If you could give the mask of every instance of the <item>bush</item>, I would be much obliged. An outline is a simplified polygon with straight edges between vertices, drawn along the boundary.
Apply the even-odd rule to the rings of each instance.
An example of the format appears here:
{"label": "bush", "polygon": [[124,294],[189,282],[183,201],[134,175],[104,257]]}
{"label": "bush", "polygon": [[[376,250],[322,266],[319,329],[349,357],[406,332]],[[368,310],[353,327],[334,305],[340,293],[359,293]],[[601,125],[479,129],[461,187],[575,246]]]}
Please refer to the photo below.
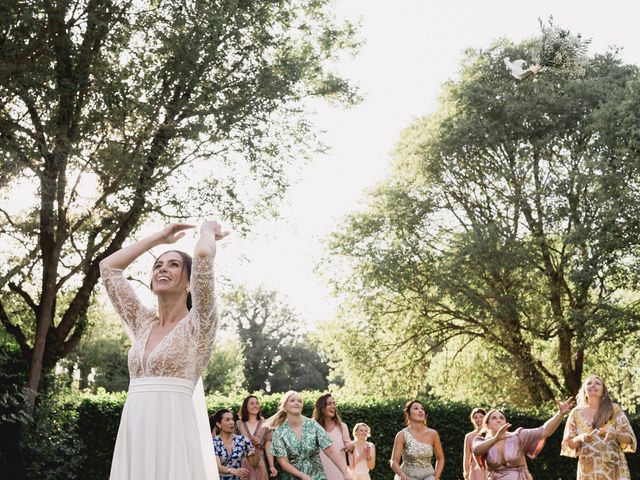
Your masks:
{"label": "bush", "polygon": [[[107,479],[121,411],[125,398],[124,394],[102,394],[96,395],[84,395],[78,406],[79,434],[85,449],[85,459],[80,471],[79,478]],[[377,399],[373,397],[336,397],[343,417],[351,429],[355,423],[365,421],[372,429],[371,441],[377,445],[377,465],[371,476],[373,480],[390,480],[393,476],[389,464],[395,434],[403,428],[402,412],[406,399]],[[445,454],[446,462],[442,480],[457,480],[462,478],[462,461],[464,436],[471,428],[468,416],[472,407],[461,403],[437,401],[426,401],[430,426],[439,432]],[[550,438],[538,459],[528,462],[531,473],[536,480],[576,480],[576,460],[559,456],[562,427]],[[504,409],[511,424],[528,428],[540,426],[550,416],[551,412]],[[219,408],[226,407],[238,412],[244,395],[229,397],[209,396],[206,402],[211,414]],[[281,394],[260,396],[263,413],[267,417],[275,413]],[[627,455],[632,479],[640,480],[640,460],[637,454]],[[304,392],[304,414],[310,417],[318,392]],[[640,419],[632,418],[633,430],[640,434]]]}

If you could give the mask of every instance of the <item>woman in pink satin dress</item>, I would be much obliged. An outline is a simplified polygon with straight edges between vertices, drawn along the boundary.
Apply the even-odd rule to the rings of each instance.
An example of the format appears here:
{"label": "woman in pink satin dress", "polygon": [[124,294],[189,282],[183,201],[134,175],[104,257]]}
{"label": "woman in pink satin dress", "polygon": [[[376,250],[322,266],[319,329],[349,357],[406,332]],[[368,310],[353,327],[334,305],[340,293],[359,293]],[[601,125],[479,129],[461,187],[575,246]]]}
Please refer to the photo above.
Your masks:
{"label": "woman in pink satin dress", "polygon": [[[347,424],[343,422],[338,410],[334,399],[329,392],[319,397],[316,402],[312,415],[313,419],[323,427],[333,442],[334,451],[338,452],[340,460],[344,463],[344,467],[347,468],[346,456],[346,452],[353,452],[354,444],[351,440]],[[328,480],[342,480],[342,473],[338,465],[334,464],[330,458],[325,453],[321,451],[320,456],[324,470]]]}
{"label": "woman in pink satin dress", "polygon": [[464,455],[463,460],[464,480],[487,480],[488,474],[487,469],[482,469],[473,455],[473,441],[479,434],[482,428],[484,419],[486,414],[485,410],[481,408],[474,408],[470,415],[471,422],[474,427],[474,430],[466,435],[464,441]]}
{"label": "woman in pink satin dress", "polygon": [[528,470],[525,455],[534,460],[542,449],[547,438],[556,431],[565,415],[571,410],[574,404],[573,399],[569,398],[564,402],[556,401],[558,412],[540,427],[531,429],[518,428],[513,432],[508,431],[511,426],[506,420],[502,412],[494,409],[489,411],[485,418],[482,432],[473,440],[473,452],[481,466],[487,468],[490,480],[534,480]]}

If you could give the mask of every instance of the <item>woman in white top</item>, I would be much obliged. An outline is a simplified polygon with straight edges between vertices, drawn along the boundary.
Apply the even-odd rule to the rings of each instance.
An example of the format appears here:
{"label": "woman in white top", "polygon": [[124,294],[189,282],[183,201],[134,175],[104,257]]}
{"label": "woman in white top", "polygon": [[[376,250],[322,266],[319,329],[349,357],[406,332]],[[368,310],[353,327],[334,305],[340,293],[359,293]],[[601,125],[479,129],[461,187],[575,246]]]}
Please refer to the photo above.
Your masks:
{"label": "woman in white top", "polygon": [[[346,452],[353,451],[353,443],[350,438],[348,427],[342,420],[338,411],[335,401],[330,393],[326,393],[318,398],[315,405],[312,416],[314,420],[322,426],[332,440],[334,451],[338,453],[345,469],[346,467]],[[328,456],[321,452],[321,459],[327,480],[340,480],[343,478],[341,468],[334,464]]]}
{"label": "woman in white top", "polygon": [[354,426],[353,433],[355,439],[353,451],[349,453],[349,470],[352,476],[353,480],[370,480],[369,471],[375,467],[376,456],[375,447],[373,443],[366,441],[370,434],[370,429],[368,425],[364,423],[358,423]]}
{"label": "woman in white top", "polygon": [[188,224],[172,224],[160,231],[112,254],[99,262],[103,282],[114,308],[125,323],[133,344],[128,355],[128,364],[131,379],[127,398],[122,414],[113,457],[110,480],[217,480],[218,475],[213,452],[202,383],[199,379],[210,358],[217,321],[215,302],[213,267],[217,241],[226,236],[217,222],[207,221],[202,225],[192,260],[188,254],[176,250],[163,253],[154,262],[151,278],[151,289],[158,299],[157,311],[143,306],[122,270],[152,248],[164,244],[173,244],[185,235],[184,230],[194,227]]}

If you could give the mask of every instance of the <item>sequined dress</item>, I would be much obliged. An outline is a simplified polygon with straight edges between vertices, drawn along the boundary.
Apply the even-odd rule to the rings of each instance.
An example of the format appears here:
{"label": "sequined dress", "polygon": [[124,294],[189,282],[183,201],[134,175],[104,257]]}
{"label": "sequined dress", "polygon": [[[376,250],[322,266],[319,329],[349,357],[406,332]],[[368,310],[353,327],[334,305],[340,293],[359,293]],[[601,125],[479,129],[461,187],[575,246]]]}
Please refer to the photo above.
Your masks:
{"label": "sequined dress", "polygon": [[210,358],[217,321],[212,257],[196,257],[193,262],[190,286],[193,306],[188,315],[177,323],[173,329],[145,356],[145,348],[152,328],[160,321],[156,312],[143,306],[121,270],[101,265],[101,275],[103,283],[114,308],[125,324],[133,343],[128,355],[130,382],[127,398],[122,414],[114,451],[110,476],[110,480],[218,480],[218,475],[215,457],[213,453],[202,384],[199,380]]}
{"label": "sequined dress", "polygon": [[[402,461],[401,468],[404,473],[408,476],[410,480],[435,480],[435,471],[432,465],[433,450],[433,446],[419,441],[412,436],[409,428],[402,429],[405,439],[404,450],[402,454]],[[396,474],[393,480],[400,480],[400,477]]]}

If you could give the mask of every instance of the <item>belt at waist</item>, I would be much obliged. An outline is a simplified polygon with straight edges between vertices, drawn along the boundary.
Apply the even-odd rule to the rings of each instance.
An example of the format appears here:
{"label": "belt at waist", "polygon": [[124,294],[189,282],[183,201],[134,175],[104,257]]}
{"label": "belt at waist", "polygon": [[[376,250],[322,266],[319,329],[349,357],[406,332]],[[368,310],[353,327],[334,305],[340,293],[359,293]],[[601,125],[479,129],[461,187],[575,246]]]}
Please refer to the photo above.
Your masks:
{"label": "belt at waist", "polygon": [[131,379],[128,391],[128,395],[133,394],[147,392],[169,392],[180,393],[191,397],[196,383],[188,379],[169,377],[144,377],[142,378]]}

